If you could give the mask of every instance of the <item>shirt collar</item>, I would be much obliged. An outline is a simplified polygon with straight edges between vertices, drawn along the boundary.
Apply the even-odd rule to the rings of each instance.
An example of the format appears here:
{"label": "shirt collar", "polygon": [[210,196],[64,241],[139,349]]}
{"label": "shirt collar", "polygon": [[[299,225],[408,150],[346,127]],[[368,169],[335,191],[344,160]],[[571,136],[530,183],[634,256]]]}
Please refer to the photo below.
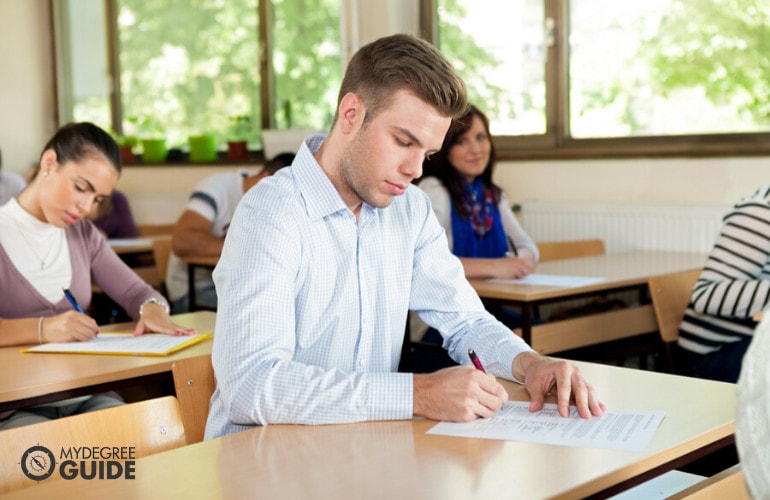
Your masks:
{"label": "shirt collar", "polygon": [[350,213],[348,207],[315,158],[314,153],[319,149],[326,138],[326,134],[317,134],[309,137],[303,141],[292,165],[293,175],[301,195],[304,200],[308,217],[312,220],[320,219],[343,210]]}

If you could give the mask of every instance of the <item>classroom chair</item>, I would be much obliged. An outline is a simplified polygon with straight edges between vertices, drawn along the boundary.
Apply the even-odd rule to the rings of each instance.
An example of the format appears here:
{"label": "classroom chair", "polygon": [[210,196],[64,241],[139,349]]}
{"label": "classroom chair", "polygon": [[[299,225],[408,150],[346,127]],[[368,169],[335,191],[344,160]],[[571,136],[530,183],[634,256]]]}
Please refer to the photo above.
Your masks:
{"label": "classroom chair", "polygon": [[738,467],[731,467],[686,489],[668,499],[671,500],[747,500],[751,498],[746,487],[744,474],[743,470]]}
{"label": "classroom chair", "polygon": [[[638,356],[639,362],[639,368],[647,369],[647,356],[656,354],[657,350],[650,347],[649,338],[645,337],[625,339],[608,343],[600,344],[562,353],[564,355],[590,359],[614,359],[615,364],[623,366],[629,356]],[[602,239],[583,239],[537,243],[540,254],[540,263],[545,262],[591,256],[606,255],[606,249]],[[587,300],[576,300],[573,306],[567,309],[559,309],[551,310],[548,315],[548,320],[562,320],[602,311],[608,312],[627,307],[626,303],[621,296],[603,295]],[[540,318],[540,308],[535,308],[535,316]],[[646,297],[640,297],[639,301],[643,301]]]}
{"label": "classroom chair", "polygon": [[575,240],[548,242],[538,242],[537,245],[540,255],[539,262],[546,262],[565,259],[589,256],[604,255],[606,252],[603,240],[599,239],[587,239],[583,240]]}
{"label": "classroom chair", "polygon": [[167,295],[166,285],[165,285],[168,263],[171,250],[171,236],[166,237],[160,237],[154,238],[152,246],[155,271],[159,282],[158,287],[163,295]]}
{"label": "classroom chair", "polygon": [[192,444],[203,440],[209,408],[209,402],[215,388],[215,378],[210,354],[177,360],[172,365],[172,371],[176,394],[180,405],[182,420],[184,424],[187,443]]}
{"label": "classroom chair", "polygon": [[[186,439],[179,403],[174,396],[161,397],[16,428],[6,429],[0,432],[3,442],[3,455],[6,459],[6,466],[0,467],[0,493],[33,486],[37,483],[23,472],[22,463],[26,459],[37,468],[36,473],[44,473],[47,467],[55,465],[46,481],[61,479],[60,470],[62,451],[76,448],[133,447],[135,459],[144,456],[186,445]],[[54,463],[48,462],[47,450],[52,454]]]}
{"label": "classroom chair", "polygon": [[648,282],[649,291],[653,305],[666,360],[667,368],[670,373],[677,373],[672,354],[672,345],[677,342],[679,334],[679,328],[690,299],[693,287],[701,273],[700,269],[667,274],[650,278]]}
{"label": "classroom chair", "polygon": [[[572,240],[545,242],[541,242],[537,243],[538,250],[540,255],[539,262],[545,262],[590,256],[603,255],[606,253],[603,240],[599,239],[587,239],[583,240]],[[589,307],[589,303],[583,300],[574,302],[580,305],[573,305],[574,313],[580,316],[579,309],[582,307]],[[535,317],[539,318],[541,315],[540,307],[536,307],[534,311]],[[571,311],[550,311],[562,314],[568,313]],[[602,297],[596,300],[603,301],[606,297]]]}

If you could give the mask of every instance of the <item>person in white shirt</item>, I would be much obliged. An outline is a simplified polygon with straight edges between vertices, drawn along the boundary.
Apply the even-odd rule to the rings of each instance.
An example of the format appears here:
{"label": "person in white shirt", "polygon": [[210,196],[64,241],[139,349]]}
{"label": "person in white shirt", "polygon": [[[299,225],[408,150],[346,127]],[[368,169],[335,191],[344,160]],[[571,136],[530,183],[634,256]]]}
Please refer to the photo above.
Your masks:
{"label": "person in white shirt", "polygon": [[[496,376],[522,382],[530,393],[532,411],[542,409],[546,394],[555,393],[560,413],[566,417],[572,401],[583,418],[603,414],[604,406],[573,364],[540,356],[486,311],[465,277],[459,260],[452,255],[426,195],[410,182],[421,175],[423,158],[439,150],[451,121],[465,113],[468,106],[465,85],[448,62],[431,44],[410,35],[392,35],[363,46],[349,62],[340,91],[335,118],[329,135],[314,135],[304,141],[292,166],[263,181],[244,196],[235,212],[214,277],[219,299],[212,356],[217,385],[211,401],[206,430],[207,439],[262,425],[278,423],[323,424],[425,417],[436,420],[465,421],[492,416],[509,398]],[[427,374],[397,373],[408,312],[411,308],[446,337],[450,356],[465,364]],[[472,367],[469,350],[475,350],[487,373]]]}
{"label": "person in white shirt", "polygon": [[[237,204],[246,192],[264,178],[273,174],[281,168],[290,164],[294,157],[294,153],[281,153],[267,162],[261,171],[257,173],[246,170],[224,173],[214,174],[204,179],[195,187],[185,210],[176,223],[172,235],[172,252],[169,258],[166,278],[166,290],[170,300],[172,312],[176,314],[189,312],[188,285],[188,270],[182,258],[189,256],[202,257],[218,257],[221,253],[225,238]],[[210,270],[198,268],[195,276],[196,302],[212,309],[217,307],[217,296]]]}
{"label": "person in white shirt", "polygon": [[736,444],[748,488],[753,497],[759,499],[770,498],[770,424],[770,370],[767,363],[770,358],[770,313],[765,311],[762,319],[754,332],[753,339],[744,357],[737,386]]}

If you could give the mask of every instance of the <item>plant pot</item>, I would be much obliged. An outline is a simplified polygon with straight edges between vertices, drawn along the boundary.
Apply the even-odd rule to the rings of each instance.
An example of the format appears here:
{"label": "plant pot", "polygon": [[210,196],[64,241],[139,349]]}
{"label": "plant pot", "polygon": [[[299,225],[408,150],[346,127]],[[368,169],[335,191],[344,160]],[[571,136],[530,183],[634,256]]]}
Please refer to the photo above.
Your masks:
{"label": "plant pot", "polygon": [[146,163],[157,163],[165,161],[167,154],[166,142],[165,139],[142,139],[142,160]]}
{"label": "plant pot", "polygon": [[248,159],[248,145],[247,141],[229,141],[228,146],[227,159],[230,161],[244,161]]}
{"label": "plant pot", "polygon": [[217,143],[216,136],[209,134],[201,134],[203,135],[191,136],[189,138],[189,143],[190,147],[189,160],[192,162],[209,162],[217,160],[217,152],[216,147]]}
{"label": "plant pot", "polygon": [[119,146],[121,162],[123,164],[127,164],[134,163],[135,159],[136,159],[133,150],[132,146],[128,145]]}

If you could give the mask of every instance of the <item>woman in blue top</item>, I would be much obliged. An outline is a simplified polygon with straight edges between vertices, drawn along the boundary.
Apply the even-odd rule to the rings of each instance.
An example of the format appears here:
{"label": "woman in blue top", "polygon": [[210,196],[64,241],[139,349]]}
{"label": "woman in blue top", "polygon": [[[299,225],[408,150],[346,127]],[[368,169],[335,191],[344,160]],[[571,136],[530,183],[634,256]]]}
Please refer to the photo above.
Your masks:
{"label": "woman in blue top", "polygon": [[445,137],[441,150],[426,160],[424,166],[425,176],[418,185],[430,197],[435,214],[446,232],[451,250],[461,260],[467,278],[498,278],[511,279],[522,278],[532,272],[539,258],[538,250],[533,240],[520,226],[503,191],[492,180],[495,163],[495,150],[490,136],[487,116],[472,105],[467,114],[462,118],[452,123]]}
{"label": "woman in blue top", "polygon": [[[492,181],[496,157],[489,130],[489,119],[475,106],[471,106],[465,115],[451,124],[444,139],[441,150],[426,159],[423,166],[424,174],[418,185],[430,198],[434,212],[445,231],[451,252],[460,258],[467,279],[495,278],[506,279],[523,278],[533,271],[539,259],[539,253],[535,243],[519,224],[502,189]],[[416,351],[412,357],[412,371],[430,371],[455,364],[450,358],[442,353]],[[519,327],[522,321],[519,313],[496,302],[483,301],[487,310],[510,328]],[[423,342],[441,344],[443,339],[435,329],[429,327],[422,337]]]}

